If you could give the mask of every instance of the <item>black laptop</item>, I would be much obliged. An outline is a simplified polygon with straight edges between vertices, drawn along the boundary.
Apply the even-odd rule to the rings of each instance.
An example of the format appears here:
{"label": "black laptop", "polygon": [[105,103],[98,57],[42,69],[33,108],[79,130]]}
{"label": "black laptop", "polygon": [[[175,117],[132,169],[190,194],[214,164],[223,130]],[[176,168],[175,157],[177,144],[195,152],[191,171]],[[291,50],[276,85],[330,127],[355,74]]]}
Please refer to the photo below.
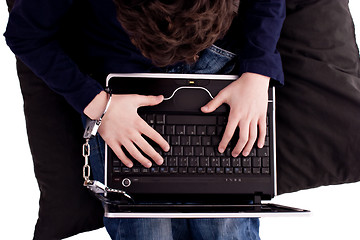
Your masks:
{"label": "black laptop", "polygon": [[223,105],[214,112],[209,114],[202,113],[200,108],[216,96],[219,91],[239,77],[232,75],[131,73],[133,74],[110,74],[107,78],[107,85],[114,94],[164,95],[164,101],[156,106],[138,108],[138,114],[167,140],[171,147],[170,152],[164,152],[155,143],[151,143],[156,150],[164,157],[164,163],[159,166],[154,163],[151,168],[146,168],[134,160],[133,168],[128,168],[119,160],[110,147],[106,146],[105,167],[105,185],[111,188],[125,191],[134,201],[115,204],[110,203],[105,205],[105,217],[185,217],[260,217],[275,214],[309,213],[308,211],[271,204],[263,204],[262,200],[270,200],[276,195],[277,185],[276,180],[275,91],[271,86],[269,90],[269,96],[267,120],[267,131],[265,145],[261,150],[255,145],[248,157],[240,155],[235,158],[231,156],[231,152],[237,140],[236,133],[224,153],[218,153],[217,148],[226,126],[229,109],[228,105]]}

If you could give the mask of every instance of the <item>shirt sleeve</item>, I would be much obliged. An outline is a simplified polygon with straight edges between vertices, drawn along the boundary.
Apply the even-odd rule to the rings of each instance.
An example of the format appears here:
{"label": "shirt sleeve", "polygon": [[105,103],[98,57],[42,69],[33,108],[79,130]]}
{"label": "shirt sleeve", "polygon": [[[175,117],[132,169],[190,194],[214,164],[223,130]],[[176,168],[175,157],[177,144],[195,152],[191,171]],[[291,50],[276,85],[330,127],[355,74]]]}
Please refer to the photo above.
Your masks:
{"label": "shirt sleeve", "polygon": [[6,31],[4,35],[8,45],[15,54],[19,58],[39,77],[53,90],[64,97],[80,114],[91,101],[103,88],[98,82],[87,75],[81,72],[77,65],[64,51],[61,47],[56,37],[61,25],[62,20],[73,3],[73,0],[17,0],[10,14]]}
{"label": "shirt sleeve", "polygon": [[241,49],[238,54],[239,58],[239,75],[246,72],[250,72],[268,76],[282,85],[284,82],[284,77],[280,55],[276,48],[286,14],[286,5],[285,0],[241,0],[241,8],[245,8],[239,12],[244,16],[239,16],[242,20],[242,31],[243,41]]}

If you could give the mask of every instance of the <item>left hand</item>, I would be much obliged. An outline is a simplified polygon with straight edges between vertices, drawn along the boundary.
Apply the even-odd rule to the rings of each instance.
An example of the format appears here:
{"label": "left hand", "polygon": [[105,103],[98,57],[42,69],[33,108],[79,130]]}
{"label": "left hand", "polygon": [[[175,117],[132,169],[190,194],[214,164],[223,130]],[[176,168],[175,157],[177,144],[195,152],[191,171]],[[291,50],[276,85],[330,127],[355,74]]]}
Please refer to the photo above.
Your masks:
{"label": "left hand", "polygon": [[217,94],[217,96],[200,109],[205,113],[211,113],[224,103],[228,104],[230,107],[230,111],[226,128],[223,137],[219,144],[218,151],[223,154],[237,127],[239,127],[239,138],[237,143],[232,152],[232,157],[237,157],[241,152],[245,157],[249,154],[258,136],[258,147],[262,148],[265,142],[266,130],[266,122],[268,98],[268,91],[270,78],[265,76],[253,73],[244,73],[240,78],[233,82]]}

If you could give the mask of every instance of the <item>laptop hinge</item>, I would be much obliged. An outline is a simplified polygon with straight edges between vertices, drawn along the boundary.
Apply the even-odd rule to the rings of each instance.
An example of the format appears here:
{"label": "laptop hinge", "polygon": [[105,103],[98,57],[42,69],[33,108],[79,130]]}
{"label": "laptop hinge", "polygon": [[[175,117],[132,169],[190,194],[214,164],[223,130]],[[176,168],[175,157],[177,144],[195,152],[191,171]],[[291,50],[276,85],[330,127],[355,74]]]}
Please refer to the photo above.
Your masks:
{"label": "laptop hinge", "polygon": [[261,197],[262,193],[255,193],[254,196],[254,204],[256,205],[260,205],[261,203]]}

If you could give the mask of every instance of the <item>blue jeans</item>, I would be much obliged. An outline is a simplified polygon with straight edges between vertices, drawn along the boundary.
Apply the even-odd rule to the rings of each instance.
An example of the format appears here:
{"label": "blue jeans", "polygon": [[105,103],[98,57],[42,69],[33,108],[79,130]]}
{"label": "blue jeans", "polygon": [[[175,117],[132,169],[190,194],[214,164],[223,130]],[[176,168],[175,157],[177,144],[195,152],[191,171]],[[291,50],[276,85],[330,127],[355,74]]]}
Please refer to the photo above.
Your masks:
{"label": "blue jeans", "polygon": [[[109,234],[113,240],[208,240],[259,240],[259,220],[256,218],[235,218],[203,219],[134,219],[108,218],[104,217],[104,224]],[[235,55],[232,53],[214,46],[214,45],[200,53],[198,61],[194,65],[180,64],[170,67],[164,68],[164,72],[175,73],[189,73],[228,74],[234,69],[235,63]],[[94,179],[104,182],[104,140],[98,135],[90,140],[91,152],[90,161],[92,172]]]}

